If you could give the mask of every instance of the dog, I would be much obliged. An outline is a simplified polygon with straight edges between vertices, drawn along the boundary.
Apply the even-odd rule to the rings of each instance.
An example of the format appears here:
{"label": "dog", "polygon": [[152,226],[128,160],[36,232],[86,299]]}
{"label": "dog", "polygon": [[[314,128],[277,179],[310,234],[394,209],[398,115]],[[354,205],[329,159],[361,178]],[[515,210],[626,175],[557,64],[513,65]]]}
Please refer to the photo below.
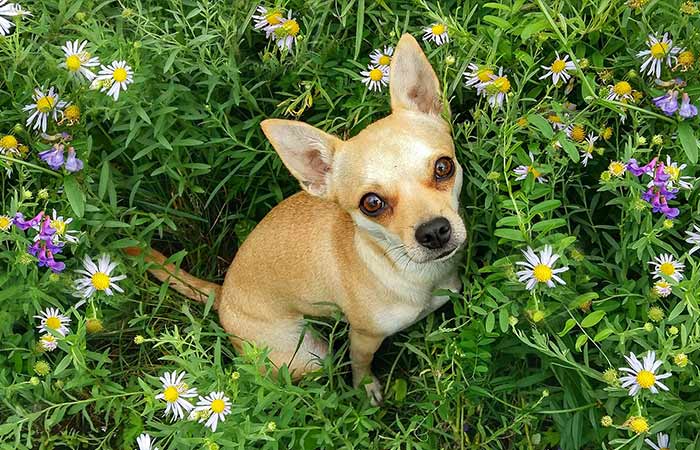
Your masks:
{"label": "dog", "polygon": [[370,369],[373,356],[385,338],[409,326],[443,305],[450,296],[433,296],[437,288],[461,292],[456,256],[466,240],[466,228],[458,211],[463,171],[457,160],[449,124],[441,117],[443,106],[438,78],[416,40],[409,33],[401,36],[390,66],[391,115],[377,121],[346,141],[299,121],[272,119],[262,121],[262,130],[290,172],[300,183],[302,190],[274,207],[245,240],[227,272],[223,285],[202,281],[166,262],[165,256],[151,249],[144,258],[153,263],[148,271],[187,297],[206,302],[211,294],[222,324],[238,352],[245,341],[269,349],[269,358],[276,368],[286,364],[295,380],[319,367],[328,350],[327,342],[304,331],[304,316],[330,316],[339,308],[349,324],[350,354],[354,386],[364,384],[373,406],[382,403],[382,386]]}

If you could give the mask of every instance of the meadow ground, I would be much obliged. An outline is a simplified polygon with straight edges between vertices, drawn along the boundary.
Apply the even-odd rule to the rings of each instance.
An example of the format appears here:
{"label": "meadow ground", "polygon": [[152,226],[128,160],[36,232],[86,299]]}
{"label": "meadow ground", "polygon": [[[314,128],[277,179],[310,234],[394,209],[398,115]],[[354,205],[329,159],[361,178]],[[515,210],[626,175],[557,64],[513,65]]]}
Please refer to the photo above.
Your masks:
{"label": "meadow ground", "polygon": [[[496,1],[305,0],[261,4],[237,0],[19,0],[19,4],[0,1],[0,442],[1,449],[149,449],[145,434],[158,449],[342,448],[401,449],[699,449],[700,410],[698,264],[700,204],[697,192],[700,3],[675,0],[512,0]],[[273,206],[299,189],[261,132],[259,122],[269,116],[302,120],[346,138],[389,112],[386,61],[404,31],[418,37],[442,84],[459,159],[466,172],[462,200],[469,237],[460,272],[465,289],[438,312],[386,341],[375,358],[375,371],[385,386],[385,406],[375,407],[350,383],[346,324],[339,320],[309,320],[314,329],[329,339],[334,351],[319,373],[296,384],[259,375],[265,352],[254,349],[236,356],[211,307],[187,300],[146,276],[143,261],[123,255],[126,246],[152,245],[201,278],[219,282],[245,236]],[[203,406],[192,417],[170,420],[188,402]]]}

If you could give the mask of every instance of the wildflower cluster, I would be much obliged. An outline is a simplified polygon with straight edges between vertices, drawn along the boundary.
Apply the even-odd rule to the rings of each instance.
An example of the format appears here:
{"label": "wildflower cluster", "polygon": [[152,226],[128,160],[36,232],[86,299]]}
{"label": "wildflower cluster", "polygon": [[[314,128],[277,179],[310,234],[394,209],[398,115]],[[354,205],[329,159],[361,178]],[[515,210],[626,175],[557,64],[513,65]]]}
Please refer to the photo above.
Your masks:
{"label": "wildflower cluster", "polygon": [[288,11],[287,17],[284,17],[284,10],[280,8],[268,8],[259,4],[256,10],[257,14],[253,15],[254,25],[254,29],[264,31],[267,38],[275,42],[278,47],[282,50],[291,51],[296,43],[300,32],[300,25],[297,19],[293,15],[291,10]]}
{"label": "wildflower cluster", "polygon": [[504,75],[502,66],[498,70],[485,66],[481,66],[470,62],[468,68],[471,69],[463,74],[466,80],[465,86],[475,88],[478,95],[487,99],[490,106],[495,109],[501,108],[507,99],[511,89],[511,83],[507,75]]}
{"label": "wildflower cluster", "polygon": [[680,189],[692,189],[691,177],[681,176],[681,171],[686,167],[685,163],[678,167],[678,163],[671,161],[670,156],[668,156],[665,164],[656,157],[644,166],[639,166],[638,162],[634,158],[630,159],[626,165],[627,170],[635,176],[639,177],[646,175],[652,178],[647,185],[647,190],[643,193],[642,198],[647,202],[652,205],[653,212],[660,212],[670,219],[676,218],[679,214],[679,209],[674,207],[670,207],[668,202],[675,199]]}
{"label": "wildflower cluster", "polygon": [[390,46],[385,46],[384,49],[375,49],[370,55],[371,64],[368,63],[367,70],[359,72],[363,78],[362,81],[367,86],[370,91],[380,91],[389,84],[390,65],[394,49]]}
{"label": "wildflower cluster", "polygon": [[677,78],[668,82],[664,82],[660,80],[656,80],[656,84],[660,86],[671,87],[665,94],[653,98],[654,105],[660,109],[666,116],[674,116],[677,112],[680,119],[690,119],[698,115],[698,110],[696,106],[692,104],[689,96],[687,92],[682,92],[681,97],[681,103],[679,107],[678,99],[679,89],[686,87],[686,82],[679,78]]}
{"label": "wildflower cluster", "polygon": [[62,252],[66,243],[77,243],[78,239],[75,235],[75,230],[68,230],[67,225],[71,223],[72,218],[65,219],[61,216],[57,216],[56,210],[53,210],[53,216],[48,216],[42,211],[31,219],[27,220],[21,212],[17,212],[12,220],[12,224],[20,230],[24,231],[31,230],[36,231],[33,241],[34,243],[28,247],[27,253],[37,258],[39,267],[47,267],[55,273],[61,273],[65,268],[65,263],[60,261],[56,261],[54,257]]}

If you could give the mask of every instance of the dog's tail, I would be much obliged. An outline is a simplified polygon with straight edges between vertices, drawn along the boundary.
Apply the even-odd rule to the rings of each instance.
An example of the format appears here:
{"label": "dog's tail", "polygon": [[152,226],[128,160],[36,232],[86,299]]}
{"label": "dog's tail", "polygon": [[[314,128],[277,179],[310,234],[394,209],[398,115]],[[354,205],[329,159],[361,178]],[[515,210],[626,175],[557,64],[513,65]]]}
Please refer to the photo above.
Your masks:
{"label": "dog's tail", "polygon": [[[195,277],[171,264],[166,264],[166,256],[159,252],[153,249],[149,249],[144,257],[144,260],[155,265],[147,270],[158,279],[164,282],[168,282],[170,286],[178,292],[194,300],[205,303],[207,302],[210,295],[214,295],[214,308],[216,309],[220,300],[221,292],[221,286]],[[141,248],[135,247],[129,247],[123,250],[127,255],[134,256],[138,256],[143,252]]]}

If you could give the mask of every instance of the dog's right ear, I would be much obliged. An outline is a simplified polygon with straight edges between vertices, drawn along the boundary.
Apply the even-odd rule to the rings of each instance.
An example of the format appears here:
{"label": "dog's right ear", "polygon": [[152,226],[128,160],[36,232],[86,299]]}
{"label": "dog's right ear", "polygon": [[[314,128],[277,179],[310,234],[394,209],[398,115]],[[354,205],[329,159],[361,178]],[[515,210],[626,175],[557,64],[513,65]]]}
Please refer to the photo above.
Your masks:
{"label": "dog's right ear", "polygon": [[313,195],[321,197],[327,197],[330,191],[330,183],[333,166],[333,158],[336,148],[342,141],[338,138],[305,123],[296,121],[276,119],[266,119],[261,124],[262,130],[294,177],[298,179],[303,189]]}

